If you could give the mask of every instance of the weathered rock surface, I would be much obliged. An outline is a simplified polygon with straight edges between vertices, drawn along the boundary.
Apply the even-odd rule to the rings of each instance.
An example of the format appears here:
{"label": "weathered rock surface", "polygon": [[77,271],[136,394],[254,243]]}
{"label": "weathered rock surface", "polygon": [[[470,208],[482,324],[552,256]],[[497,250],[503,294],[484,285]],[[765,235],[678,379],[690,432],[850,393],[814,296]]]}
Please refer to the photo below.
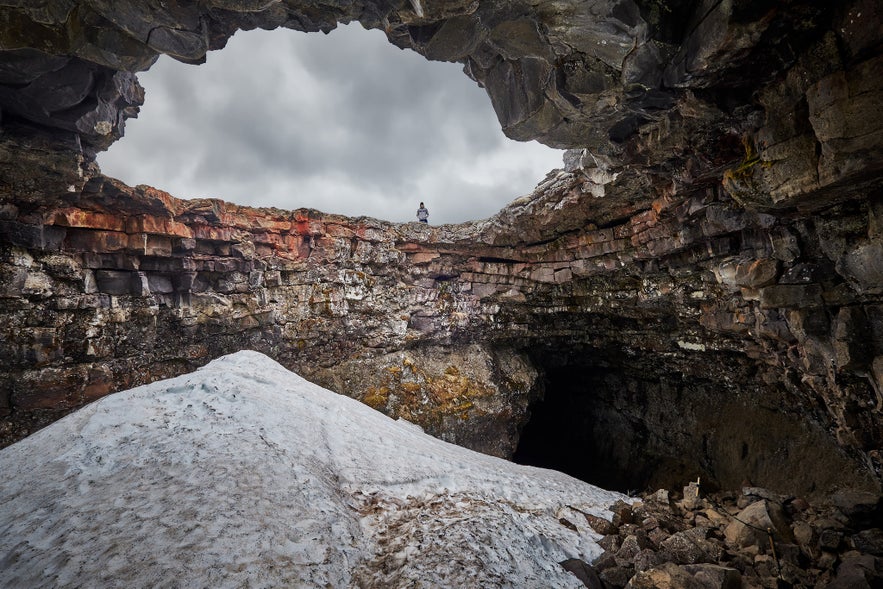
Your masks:
{"label": "weathered rock surface", "polygon": [[[214,357],[244,348],[258,349],[310,378],[395,415],[408,415],[430,432],[499,455],[510,455],[541,420],[554,444],[532,449],[533,455],[619,466],[600,475],[619,487],[667,484],[699,475],[713,484],[734,489],[746,478],[779,491],[823,493],[843,485],[879,491],[883,434],[883,272],[880,262],[883,209],[883,111],[880,107],[881,13],[871,0],[820,8],[817,2],[651,2],[443,3],[173,2],[48,1],[0,6],[0,309],[0,412],[7,442],[105,393],[188,371]],[[196,63],[239,28],[280,26],[312,32],[356,19],[432,59],[458,60],[487,90],[506,134],[573,148],[563,169],[489,220],[448,227],[401,225],[301,211],[253,210],[213,200],[181,201],[149,187],[130,188],[102,176],[93,163],[94,151],[108,147],[143,99],[132,72],[148,67],[159,52]]]}
{"label": "weathered rock surface", "polygon": [[[880,529],[874,526],[883,522],[883,504],[877,495],[856,496],[839,507],[832,504],[810,504],[801,498],[780,495],[755,487],[745,487],[740,494],[703,494],[696,503],[687,504],[684,499],[672,502],[668,491],[661,490],[632,505],[621,502],[613,507],[615,526],[595,526],[596,518],[588,516],[578,526],[588,525],[604,537],[599,543],[606,551],[592,564],[575,561],[561,563],[566,569],[579,571],[586,587],[595,587],[585,579],[600,578],[607,589],[733,589],[795,587],[861,588],[878,586],[883,580],[883,562],[879,545],[864,539],[880,536]],[[872,520],[857,519],[846,514],[857,504],[868,505]],[[640,537],[641,552],[627,550]]]}

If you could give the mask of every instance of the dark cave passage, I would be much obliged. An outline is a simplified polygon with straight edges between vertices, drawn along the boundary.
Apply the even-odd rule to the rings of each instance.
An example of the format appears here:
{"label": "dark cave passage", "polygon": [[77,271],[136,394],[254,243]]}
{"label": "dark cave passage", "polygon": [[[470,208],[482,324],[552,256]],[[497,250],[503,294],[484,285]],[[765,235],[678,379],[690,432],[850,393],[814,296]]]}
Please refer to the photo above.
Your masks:
{"label": "dark cave passage", "polygon": [[617,380],[603,368],[588,366],[570,365],[558,367],[546,373],[545,398],[532,405],[530,419],[523,429],[513,460],[518,463],[554,469],[603,488],[624,492],[637,491],[652,487],[675,486],[695,475],[690,465],[657,451],[657,435],[649,430],[640,413],[645,403],[635,398],[640,392],[633,386],[631,396],[627,387],[618,402],[610,397]]}
{"label": "dark cave passage", "polygon": [[750,364],[730,356],[704,357],[702,363],[691,359],[686,362],[656,356],[602,355],[597,349],[569,350],[566,354],[559,350],[531,355],[545,375],[544,398],[530,406],[530,418],[523,428],[513,460],[518,463],[559,470],[597,486],[622,492],[679,488],[700,476],[706,489],[737,489],[747,482],[781,492],[808,495],[841,485],[860,487],[866,483],[864,475],[855,469],[855,463],[810,416],[790,404],[786,387],[753,374]]}
{"label": "dark cave passage", "polygon": [[646,486],[646,478],[638,471],[627,469],[616,454],[623,446],[612,436],[603,436],[603,425],[594,413],[598,408],[592,406],[590,390],[581,394],[557,388],[555,383],[549,383],[545,399],[532,405],[530,421],[523,428],[513,460],[517,463],[558,470],[577,478],[603,488],[625,492]]}
{"label": "dark cave passage", "polygon": [[593,423],[593,409],[589,403],[580,404],[576,398],[565,393],[548,393],[548,398],[532,406],[530,420],[523,429],[513,460],[518,463],[562,471],[574,477],[603,488],[625,492],[645,485],[636,472],[618,468],[612,457],[617,445],[613,437],[608,437],[606,447],[600,446],[597,434],[599,424]]}

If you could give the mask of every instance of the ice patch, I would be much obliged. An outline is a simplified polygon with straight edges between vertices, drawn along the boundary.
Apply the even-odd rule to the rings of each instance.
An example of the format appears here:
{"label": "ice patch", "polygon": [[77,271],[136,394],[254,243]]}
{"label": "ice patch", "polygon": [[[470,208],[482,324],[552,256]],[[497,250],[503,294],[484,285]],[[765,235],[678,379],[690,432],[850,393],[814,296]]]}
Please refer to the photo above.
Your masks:
{"label": "ice patch", "polygon": [[205,586],[220,587],[267,586],[516,586],[580,587],[580,582],[556,563],[572,556],[590,561],[600,554],[595,535],[583,520],[567,511],[576,531],[557,520],[568,506],[609,519],[608,506],[624,496],[596,488],[558,472],[517,465],[433,439],[408,422],[392,420],[362,404],[313,385],[260,353],[241,352],[215,360],[195,373],[111,395],[72,414],[0,453],[0,586],[57,587]]}

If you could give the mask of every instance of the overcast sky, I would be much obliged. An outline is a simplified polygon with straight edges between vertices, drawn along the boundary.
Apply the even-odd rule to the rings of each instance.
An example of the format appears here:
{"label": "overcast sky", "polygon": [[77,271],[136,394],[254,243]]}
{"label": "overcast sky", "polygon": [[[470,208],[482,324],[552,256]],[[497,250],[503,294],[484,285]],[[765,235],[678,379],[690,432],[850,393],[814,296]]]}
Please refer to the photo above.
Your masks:
{"label": "overcast sky", "polygon": [[367,31],[357,24],[338,28],[329,35],[301,33],[287,30],[238,32],[224,50],[210,53],[206,64],[191,67],[164,56],[147,72],[138,74],[147,96],[138,119],[128,120],[124,138],[97,159],[104,173],[132,185],[149,184],[181,198],[214,197],[246,205],[291,209],[306,207],[353,216],[366,215],[393,221],[412,221],[420,200],[426,202],[432,224],[487,218],[516,197],[530,193],[551,169],[562,167],[562,153],[535,142],[519,143],[504,137],[485,91],[464,74],[459,64],[429,62],[415,53],[394,48],[379,31]]}

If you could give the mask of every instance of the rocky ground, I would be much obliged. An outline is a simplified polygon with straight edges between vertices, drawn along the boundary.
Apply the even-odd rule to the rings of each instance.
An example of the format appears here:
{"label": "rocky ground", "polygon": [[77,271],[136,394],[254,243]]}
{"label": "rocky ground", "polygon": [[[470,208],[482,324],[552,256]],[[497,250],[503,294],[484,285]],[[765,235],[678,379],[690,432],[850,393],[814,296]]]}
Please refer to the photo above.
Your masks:
{"label": "rocky ground", "polygon": [[[678,496],[665,490],[643,496],[641,501],[633,504],[621,502],[614,506],[613,523],[585,514],[588,524],[605,537],[599,542],[606,551],[592,566],[574,559],[560,563],[593,589],[768,589],[822,587],[833,589],[861,589],[883,587],[883,499],[873,493],[841,492],[831,496],[826,503],[811,504],[802,498],[776,494],[759,487],[746,486],[739,492],[705,493],[699,483],[689,483]],[[574,522],[562,520],[564,526],[575,526]]]}

